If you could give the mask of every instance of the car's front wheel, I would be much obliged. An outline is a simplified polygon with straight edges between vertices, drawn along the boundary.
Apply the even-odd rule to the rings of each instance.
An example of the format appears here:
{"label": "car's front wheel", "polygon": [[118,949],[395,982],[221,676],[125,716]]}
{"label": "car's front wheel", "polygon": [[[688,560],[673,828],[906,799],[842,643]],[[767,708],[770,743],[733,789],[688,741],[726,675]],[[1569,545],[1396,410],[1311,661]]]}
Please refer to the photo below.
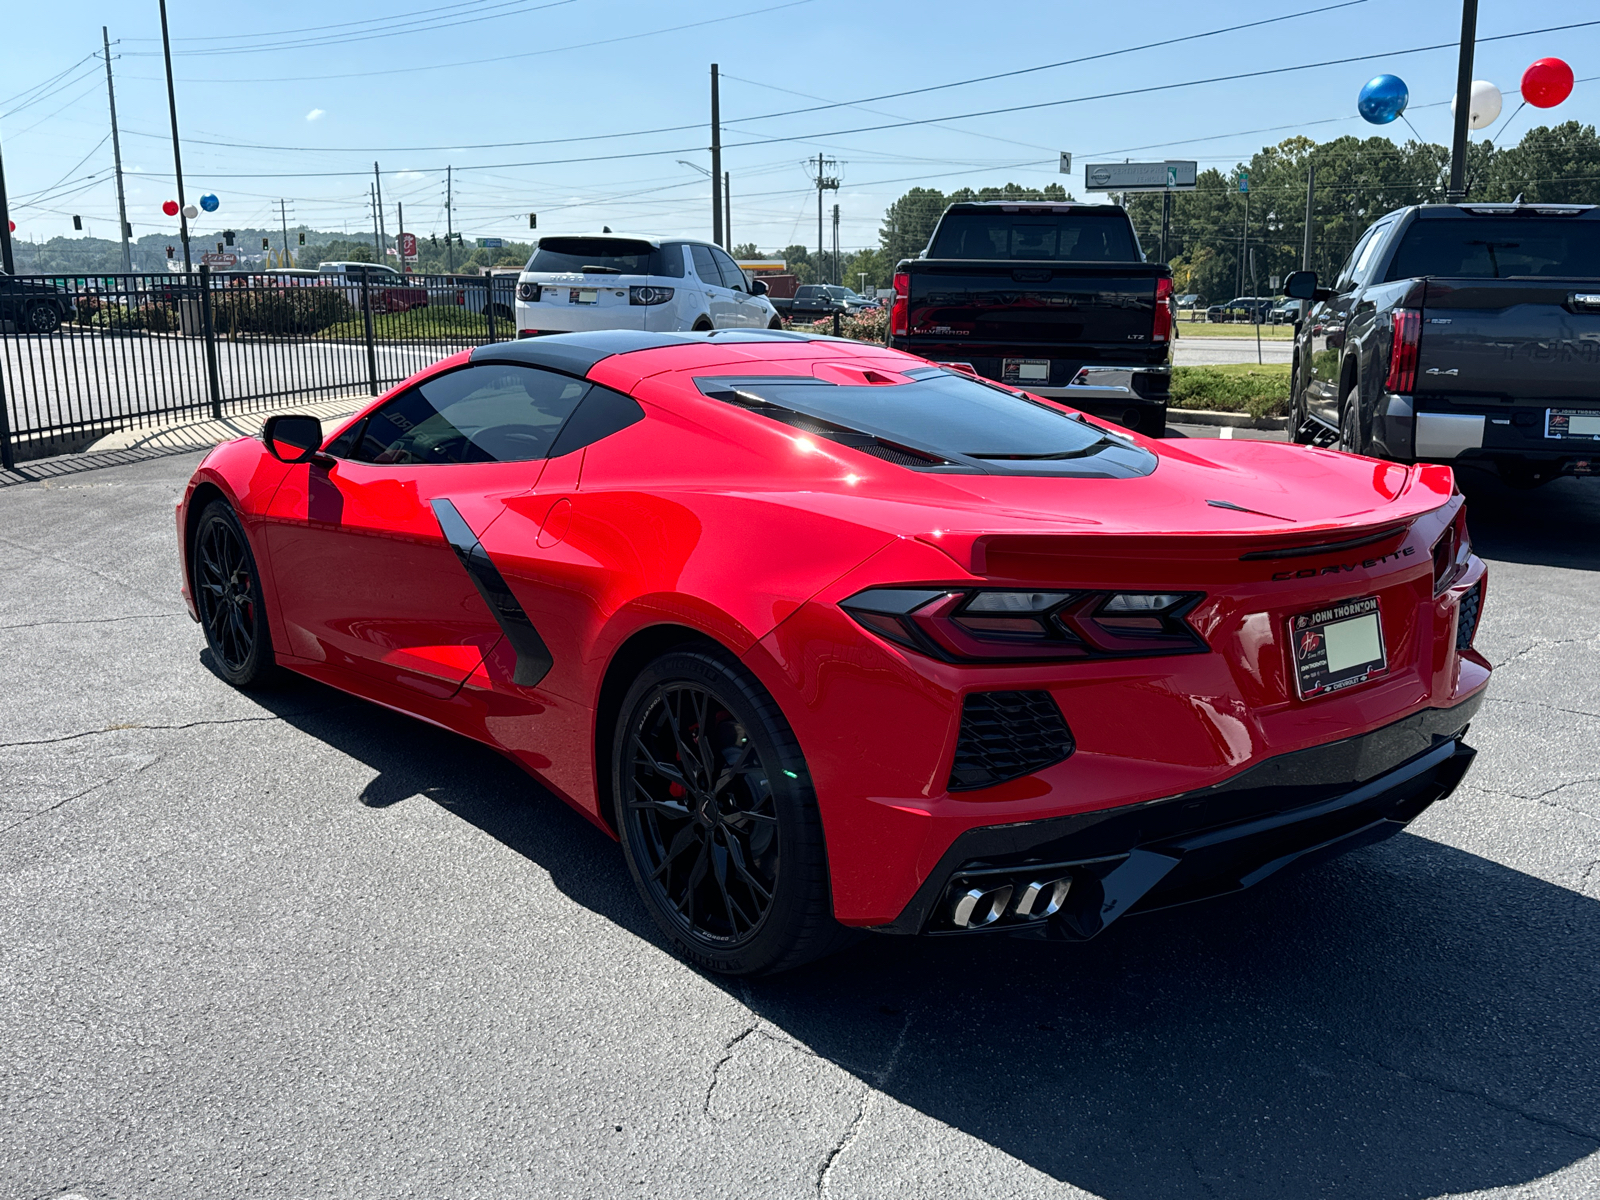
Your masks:
{"label": "car's front wheel", "polygon": [[846,935],[832,918],[823,831],[806,764],[793,734],[774,700],[735,658],[710,649],[671,652],[649,664],[634,682],[623,703],[612,746],[612,803],[628,866],[642,900],[677,952],[702,968],[732,975],[768,974],[794,967],[836,949]]}
{"label": "car's front wheel", "polygon": [[55,305],[45,302],[37,302],[28,308],[26,314],[26,325],[29,332],[36,334],[49,334],[54,332],[61,326],[61,316]]}
{"label": "car's front wheel", "polygon": [[257,565],[237,517],[227,503],[217,499],[206,506],[197,523],[190,551],[194,598],[216,670],[229,683],[240,688],[250,688],[270,681],[277,674]]}

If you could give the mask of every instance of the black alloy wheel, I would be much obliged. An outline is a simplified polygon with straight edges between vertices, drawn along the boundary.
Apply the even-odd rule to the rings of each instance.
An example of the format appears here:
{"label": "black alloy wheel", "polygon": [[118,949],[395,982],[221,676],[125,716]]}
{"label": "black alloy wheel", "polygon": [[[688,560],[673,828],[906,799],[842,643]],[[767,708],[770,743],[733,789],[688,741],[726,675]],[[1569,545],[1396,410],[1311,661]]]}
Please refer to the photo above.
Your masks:
{"label": "black alloy wheel", "polygon": [[235,515],[224,501],[209,503],[198,522],[191,551],[193,592],[205,635],[218,673],[232,685],[245,688],[265,682],[274,672],[275,667],[256,563]]}
{"label": "black alloy wheel", "polygon": [[35,302],[26,311],[26,325],[29,332],[36,334],[49,334],[55,332],[61,326],[61,315],[53,304],[46,302]]}
{"label": "black alloy wheel", "polygon": [[624,700],[611,760],[615,814],[629,869],[646,907],[680,954],[706,969],[739,976],[789,969],[835,948],[844,932],[832,919],[822,832],[808,773],[793,734],[771,697],[737,661],[710,650],[670,652],[644,669]]}
{"label": "black alloy wheel", "polygon": [[1348,453],[1362,455],[1366,453],[1365,440],[1361,432],[1358,389],[1353,386],[1345,398],[1340,417],[1340,427],[1338,448]]}

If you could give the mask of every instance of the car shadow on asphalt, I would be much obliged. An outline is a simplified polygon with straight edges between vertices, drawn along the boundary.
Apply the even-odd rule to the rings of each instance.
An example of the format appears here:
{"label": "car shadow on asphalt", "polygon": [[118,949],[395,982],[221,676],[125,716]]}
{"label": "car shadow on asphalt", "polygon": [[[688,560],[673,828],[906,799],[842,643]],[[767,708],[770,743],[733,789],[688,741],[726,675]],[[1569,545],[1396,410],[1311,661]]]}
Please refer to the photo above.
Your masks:
{"label": "car shadow on asphalt", "polygon": [[1463,467],[1455,475],[1467,499],[1469,529],[1476,551],[1485,559],[1586,570],[1600,570],[1600,480],[1566,476],[1529,491],[1509,487],[1490,470]]}
{"label": "car shadow on asphalt", "polygon": [[[775,978],[747,982],[708,978],[752,1010],[769,1033],[837,1064],[888,1097],[988,1144],[1044,1173],[1111,1200],[1223,1195],[1239,1200],[1327,1194],[1403,1200],[1531,1182],[1600,1150],[1600,905],[1580,894],[1414,835],[1400,837],[1224,900],[1121,921],[1091,943],[1063,944],[986,937],[902,938],[869,936],[830,960]],[[299,681],[260,698],[288,722],[376,771],[356,800],[377,808],[424,796],[542,868],[568,898],[659,945],[615,844],[502,757],[473,742]]]}

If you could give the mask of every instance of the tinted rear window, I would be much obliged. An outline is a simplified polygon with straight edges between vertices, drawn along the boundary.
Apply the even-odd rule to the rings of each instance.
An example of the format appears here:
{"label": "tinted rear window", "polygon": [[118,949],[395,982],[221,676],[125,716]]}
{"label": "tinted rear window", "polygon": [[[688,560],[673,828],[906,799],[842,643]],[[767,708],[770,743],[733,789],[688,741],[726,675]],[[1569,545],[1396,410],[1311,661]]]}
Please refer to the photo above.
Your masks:
{"label": "tinted rear window", "polygon": [[942,368],[915,369],[912,383],[852,386],[799,377],[702,378],[696,381],[703,393],[902,465],[956,471],[1010,474],[1121,476],[1148,474],[1156,466],[1154,456],[1128,442],[1051,406]]}
{"label": "tinted rear window", "polygon": [[929,249],[929,257],[949,259],[1008,259],[1042,261],[1138,262],[1139,258],[1127,217],[1120,210],[1106,215],[1081,212],[1059,213],[990,212],[948,213],[941,220]]}
{"label": "tinted rear window", "polygon": [[647,242],[618,238],[543,238],[524,269],[531,272],[579,273],[601,273],[605,274],[683,276],[682,251],[674,246],[665,246],[658,249]]}
{"label": "tinted rear window", "polygon": [[1461,278],[1564,277],[1600,278],[1600,221],[1571,218],[1472,217],[1416,220],[1403,236],[1387,275],[1392,280],[1434,276]]}

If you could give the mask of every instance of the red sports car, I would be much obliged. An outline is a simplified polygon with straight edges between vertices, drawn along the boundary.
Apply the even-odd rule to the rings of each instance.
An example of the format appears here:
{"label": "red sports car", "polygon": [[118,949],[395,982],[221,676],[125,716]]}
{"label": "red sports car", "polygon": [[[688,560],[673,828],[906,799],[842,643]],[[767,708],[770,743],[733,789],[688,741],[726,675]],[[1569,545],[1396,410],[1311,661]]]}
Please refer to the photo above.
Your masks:
{"label": "red sports car", "polygon": [[315,417],[286,415],[208,455],[176,513],[187,597],[219,674],[245,688],[284,667],[476,739],[504,753],[620,842],[644,903],[680,952],[707,969],[740,974],[784,970],[827,951],[852,930],[956,936],[984,930],[1083,940],[1121,916],[1244,889],[1291,863],[1385,838],[1456,786],[1474,753],[1462,740],[1491,672],[1472,644],[1486,589],[1450,470],[1259,441],[1147,440],[1042,399],[881,347],[769,330],[684,334],[613,331],[529,339],[462,352],[413,377],[325,436]]}

